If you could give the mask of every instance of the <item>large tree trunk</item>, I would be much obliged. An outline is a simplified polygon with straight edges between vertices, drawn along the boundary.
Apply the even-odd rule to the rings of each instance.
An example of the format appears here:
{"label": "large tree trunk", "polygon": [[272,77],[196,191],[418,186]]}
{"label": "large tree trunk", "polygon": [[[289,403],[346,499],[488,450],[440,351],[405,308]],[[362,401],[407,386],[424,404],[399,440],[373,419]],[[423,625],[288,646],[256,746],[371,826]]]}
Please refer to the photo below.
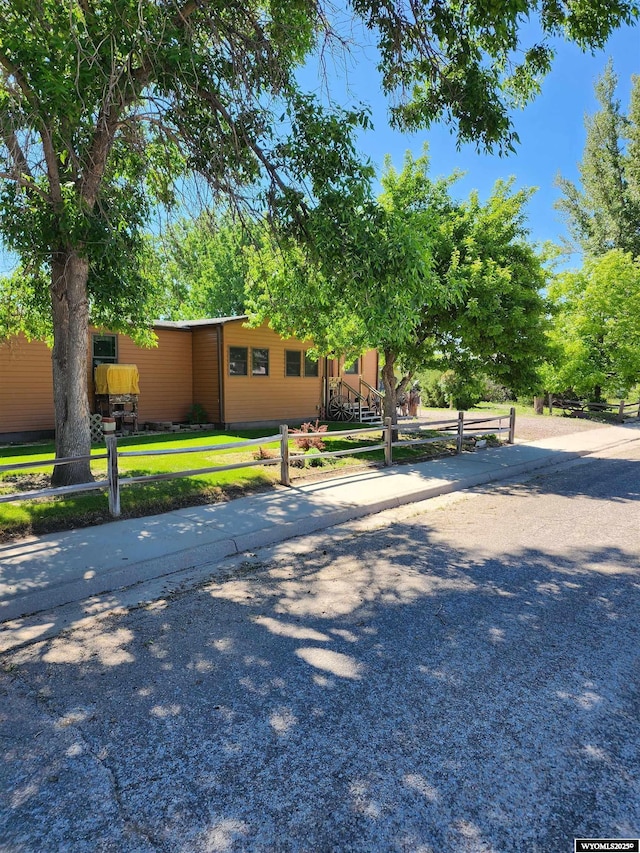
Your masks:
{"label": "large tree trunk", "polygon": [[[397,408],[398,395],[405,391],[411,379],[413,374],[408,374],[397,384],[394,370],[396,359],[396,353],[390,350],[383,350],[384,362],[381,373],[385,394],[383,404],[383,414],[384,418],[391,418],[392,424],[396,427],[398,421]],[[398,429],[394,427],[393,434],[393,440],[397,440],[398,436]]]}
{"label": "large tree trunk", "polygon": [[384,362],[381,373],[385,394],[383,404],[383,410],[384,418],[391,418],[392,424],[397,424],[397,404],[396,381],[394,372],[395,354],[389,350],[384,350]]}
{"label": "large tree trunk", "polygon": [[[52,359],[56,438],[56,458],[90,456],[91,443],[87,380],[88,362],[88,309],[87,286],[89,264],[87,259],[79,257],[74,251],[58,253],[54,258],[52,269],[51,295],[54,337]],[[52,485],[57,486],[89,482],[93,480],[88,460],[54,466]]]}

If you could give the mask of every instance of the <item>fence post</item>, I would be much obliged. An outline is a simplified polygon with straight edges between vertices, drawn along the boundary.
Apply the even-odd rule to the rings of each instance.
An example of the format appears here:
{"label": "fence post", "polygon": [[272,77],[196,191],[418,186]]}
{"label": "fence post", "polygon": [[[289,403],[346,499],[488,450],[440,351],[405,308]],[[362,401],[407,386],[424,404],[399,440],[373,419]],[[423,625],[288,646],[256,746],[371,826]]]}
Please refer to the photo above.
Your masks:
{"label": "fence post", "polygon": [[458,411],[457,437],[456,442],[456,452],[461,454],[463,446],[464,426],[464,411]]}
{"label": "fence post", "polygon": [[385,442],[385,466],[392,466],[393,442],[392,417],[386,417],[384,423],[383,434]]}
{"label": "fence post", "polygon": [[515,427],[516,411],[515,407],[511,407],[510,409],[509,430],[508,443],[513,444],[515,440]]}
{"label": "fence post", "polygon": [[109,488],[109,510],[112,516],[119,517],[121,513],[120,502],[119,477],[118,462],[117,439],[115,435],[105,435],[105,441],[107,449],[107,468]]}
{"label": "fence post", "polygon": [[549,415],[553,415],[553,393],[549,391],[548,398],[548,403]]}
{"label": "fence post", "polygon": [[618,415],[618,419],[620,422],[624,422],[625,412],[625,401],[621,399],[619,406]]}
{"label": "fence post", "polygon": [[283,486],[290,486],[289,455],[289,434],[288,425],[285,424],[280,426],[281,440],[281,474],[280,481]]}

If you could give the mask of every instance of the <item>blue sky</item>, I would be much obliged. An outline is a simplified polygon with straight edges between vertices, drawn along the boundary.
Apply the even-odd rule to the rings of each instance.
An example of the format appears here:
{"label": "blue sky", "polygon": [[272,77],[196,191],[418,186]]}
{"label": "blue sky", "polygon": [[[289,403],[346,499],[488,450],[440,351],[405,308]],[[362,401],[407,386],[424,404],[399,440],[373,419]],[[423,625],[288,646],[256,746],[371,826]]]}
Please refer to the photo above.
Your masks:
{"label": "blue sky", "polygon": [[[498,178],[516,177],[516,187],[538,187],[528,207],[531,238],[537,242],[551,240],[557,242],[568,233],[560,215],[553,206],[560,193],[553,183],[558,174],[578,182],[579,178],[577,166],[581,158],[585,139],[584,116],[598,110],[593,86],[611,56],[618,79],[618,94],[625,112],[628,106],[632,74],[640,74],[640,27],[626,27],[613,34],[605,48],[594,55],[584,54],[574,45],[559,41],[553,69],[542,84],[542,92],[535,101],[514,116],[515,128],[521,140],[515,154],[504,157],[477,154],[475,146],[467,145],[457,151],[455,139],[446,127],[437,126],[418,134],[403,134],[389,128],[387,117],[387,103],[380,90],[374,50],[354,52],[348,71],[348,84],[334,76],[334,69],[329,66],[331,94],[342,106],[351,106],[360,101],[371,105],[374,131],[360,134],[360,149],[381,172],[386,153],[391,155],[395,166],[400,167],[407,148],[416,156],[421,155],[424,141],[429,143],[432,175],[448,175],[456,169],[465,171],[467,176],[457,184],[457,195],[462,198],[475,188],[485,198]],[[304,85],[312,89],[318,82],[318,69],[310,68],[303,76]]]}

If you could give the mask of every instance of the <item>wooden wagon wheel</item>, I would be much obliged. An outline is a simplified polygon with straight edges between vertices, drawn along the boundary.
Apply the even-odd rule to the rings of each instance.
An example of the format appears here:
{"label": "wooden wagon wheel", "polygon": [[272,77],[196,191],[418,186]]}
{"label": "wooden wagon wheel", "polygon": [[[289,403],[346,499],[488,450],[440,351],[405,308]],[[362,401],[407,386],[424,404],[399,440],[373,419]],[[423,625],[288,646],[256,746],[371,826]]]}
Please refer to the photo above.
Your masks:
{"label": "wooden wagon wheel", "polygon": [[349,421],[354,420],[355,414],[347,396],[339,394],[333,396],[330,401],[328,407],[328,413],[331,420],[338,421]]}

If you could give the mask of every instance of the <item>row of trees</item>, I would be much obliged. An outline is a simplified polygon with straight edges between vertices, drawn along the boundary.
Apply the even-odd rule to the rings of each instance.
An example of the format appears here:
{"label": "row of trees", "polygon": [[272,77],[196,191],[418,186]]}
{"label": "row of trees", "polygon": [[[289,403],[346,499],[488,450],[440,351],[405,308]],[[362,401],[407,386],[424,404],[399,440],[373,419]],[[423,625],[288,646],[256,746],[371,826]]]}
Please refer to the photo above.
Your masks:
{"label": "row of trees", "polygon": [[[149,285],[155,266],[146,235],[162,209],[174,207],[179,191],[203,179],[215,201],[260,210],[287,256],[317,275],[318,294],[331,292],[327,271],[336,269],[334,281],[346,283],[345,267],[365,263],[346,307],[364,306],[361,329],[383,316],[376,281],[386,295],[402,273],[408,275],[381,329],[386,351],[397,358],[433,341],[431,323],[421,326],[425,305],[446,315],[449,306],[460,305],[475,279],[459,282],[454,255],[444,293],[436,262],[422,259],[424,237],[411,235],[402,223],[409,207],[389,186],[380,202],[370,198],[371,169],[356,156],[352,131],[369,123],[366,110],[327,110],[297,85],[296,70],[308,56],[328,43],[347,44],[330,4],[297,0],[107,0],[15,0],[3,4],[0,19],[0,233],[7,247],[20,258],[22,268],[2,292],[3,332],[51,333],[58,456],[85,457],[91,449],[85,367],[89,320],[145,338],[161,298]],[[412,131],[445,117],[459,139],[492,150],[509,151],[518,142],[510,110],[534,97],[553,57],[553,40],[560,35],[586,49],[602,47],[613,28],[638,17],[638,0],[602,0],[595,13],[590,4],[559,4],[553,0],[487,3],[430,2],[402,5],[352,0],[347,14],[363,22],[378,43],[384,93],[393,96],[392,124]],[[87,461],[55,468],[55,484],[90,479]],[[459,212],[464,233],[481,242],[471,203]],[[398,320],[409,316],[413,350]],[[447,238],[430,225],[435,244]],[[476,263],[491,267],[481,248]]]}
{"label": "row of trees", "polygon": [[549,291],[555,310],[551,339],[555,358],[543,370],[544,384],[551,391],[573,390],[578,395],[597,401],[607,396],[623,397],[640,384],[640,77],[633,77],[629,109],[625,112],[616,96],[617,78],[610,63],[595,88],[600,110],[586,119],[586,141],[580,169],[580,187],[561,177],[558,183],[564,195],[557,206],[564,212],[572,239],[567,248],[579,251],[583,259],[582,268],[555,276]]}
{"label": "row of trees", "polygon": [[563,195],[558,205],[565,214],[573,241],[564,248],[581,252],[582,268],[553,274],[551,262],[528,243],[524,209],[531,191],[513,192],[511,184],[499,183],[484,204],[474,195],[464,202],[454,198],[457,175],[434,180],[429,177],[428,157],[407,157],[400,173],[387,161],[379,199],[359,197],[357,206],[343,205],[338,229],[327,229],[321,211],[314,211],[305,222],[312,239],[304,243],[285,231],[267,237],[256,225],[251,235],[225,217],[204,217],[169,243],[165,288],[184,301],[173,309],[182,317],[247,312],[255,323],[267,319],[280,334],[314,338],[321,354],[355,354],[367,347],[378,347],[383,357],[383,376],[389,415],[395,414],[395,401],[417,370],[439,369],[461,388],[481,387],[480,376],[517,392],[568,392],[595,400],[607,395],[624,396],[640,382],[640,77],[633,82],[630,110],[625,115],[615,97],[616,79],[610,64],[595,87],[601,110],[586,120],[587,137],[580,173],[580,187],[560,177]]}
{"label": "row of trees", "polygon": [[525,208],[531,191],[514,191],[511,183],[498,182],[484,203],[474,193],[465,202],[453,198],[458,175],[432,180],[427,152],[418,160],[407,154],[400,172],[388,161],[381,181],[384,192],[377,198],[361,198],[356,206],[342,205],[339,228],[328,228],[322,211],[310,213],[305,224],[310,239],[301,242],[295,233],[267,231],[257,223],[250,233],[225,217],[207,217],[162,247],[168,256],[162,288],[185,300],[174,306],[176,316],[205,316],[247,312],[255,325],[265,320],[282,335],[314,339],[318,354],[356,356],[369,347],[380,350],[387,416],[396,417],[396,400],[418,370],[437,368],[463,375],[483,375],[519,391],[532,391],[538,379],[538,370],[546,354],[547,301],[542,294],[546,281],[543,259],[526,239]]}

